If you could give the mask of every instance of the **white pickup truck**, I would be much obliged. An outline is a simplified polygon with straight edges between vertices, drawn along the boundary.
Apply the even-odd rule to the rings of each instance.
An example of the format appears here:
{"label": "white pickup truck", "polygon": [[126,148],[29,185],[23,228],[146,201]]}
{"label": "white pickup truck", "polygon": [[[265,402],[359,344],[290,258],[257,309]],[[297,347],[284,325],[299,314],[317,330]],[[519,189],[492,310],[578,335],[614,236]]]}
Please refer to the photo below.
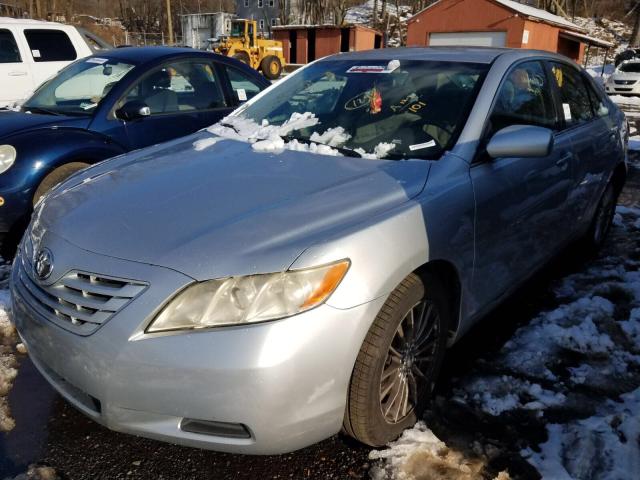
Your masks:
{"label": "white pickup truck", "polygon": [[91,55],[97,51],[110,48],[108,44],[89,32],[71,25],[34,20],[0,17],[0,108],[9,106],[25,99],[43,82],[74,60]]}

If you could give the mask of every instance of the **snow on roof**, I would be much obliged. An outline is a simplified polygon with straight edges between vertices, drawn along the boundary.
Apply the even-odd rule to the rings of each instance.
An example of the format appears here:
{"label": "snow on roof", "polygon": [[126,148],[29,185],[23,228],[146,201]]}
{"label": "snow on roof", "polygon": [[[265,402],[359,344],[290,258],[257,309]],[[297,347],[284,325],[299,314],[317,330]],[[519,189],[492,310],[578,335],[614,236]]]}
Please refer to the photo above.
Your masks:
{"label": "snow on roof", "polygon": [[527,16],[532,17],[551,23],[562,25],[573,30],[584,31],[581,27],[562,17],[538,8],[523,4],[513,0],[492,0],[520,13]]}
{"label": "snow on roof", "polygon": [[[537,19],[549,23],[565,27],[571,30],[581,32],[585,32],[585,29],[560,16],[552,14],[544,10],[520,3],[513,0],[490,0],[503,6],[524,16]],[[410,22],[419,15],[446,0],[439,0],[425,8],[409,19]]]}

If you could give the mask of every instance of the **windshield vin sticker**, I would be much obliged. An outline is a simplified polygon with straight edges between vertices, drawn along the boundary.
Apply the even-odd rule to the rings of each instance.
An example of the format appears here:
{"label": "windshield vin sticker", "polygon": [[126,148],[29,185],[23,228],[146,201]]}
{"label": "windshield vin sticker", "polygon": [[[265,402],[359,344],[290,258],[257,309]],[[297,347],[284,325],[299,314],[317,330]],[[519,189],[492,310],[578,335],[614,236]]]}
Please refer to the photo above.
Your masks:
{"label": "windshield vin sticker", "polygon": [[103,64],[107,62],[107,59],[105,58],[93,57],[92,58],[88,58],[85,63],[102,64]]}
{"label": "windshield vin sticker", "polygon": [[411,145],[409,146],[409,150],[412,151],[428,148],[436,146],[436,142],[434,140],[430,140],[430,141],[424,143]]}

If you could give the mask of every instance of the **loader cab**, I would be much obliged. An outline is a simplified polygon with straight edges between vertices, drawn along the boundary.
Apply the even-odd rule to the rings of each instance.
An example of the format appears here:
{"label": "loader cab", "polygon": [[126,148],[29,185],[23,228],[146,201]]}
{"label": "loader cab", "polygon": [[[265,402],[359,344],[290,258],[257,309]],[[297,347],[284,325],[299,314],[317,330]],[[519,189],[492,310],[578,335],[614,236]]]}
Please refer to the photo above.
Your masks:
{"label": "loader cab", "polygon": [[231,28],[230,37],[233,38],[241,39],[245,47],[254,47],[256,44],[256,21],[244,20],[236,20],[232,21]]}

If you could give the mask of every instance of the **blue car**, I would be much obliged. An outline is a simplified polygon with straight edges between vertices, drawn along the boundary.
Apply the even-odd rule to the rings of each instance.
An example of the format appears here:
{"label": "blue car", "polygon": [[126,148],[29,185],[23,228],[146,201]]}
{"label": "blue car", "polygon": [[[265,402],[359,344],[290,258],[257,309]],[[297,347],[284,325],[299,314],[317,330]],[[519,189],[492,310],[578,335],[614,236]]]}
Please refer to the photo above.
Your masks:
{"label": "blue car", "polygon": [[235,108],[271,84],[254,70],[234,59],[210,53],[189,49],[162,47],[116,49],[80,60],[70,65],[40,87],[18,111],[0,111],[0,238],[5,255],[12,249],[27,223],[33,206],[43,194],[75,172],[99,161],[130,151],[189,134],[216,122]]}

